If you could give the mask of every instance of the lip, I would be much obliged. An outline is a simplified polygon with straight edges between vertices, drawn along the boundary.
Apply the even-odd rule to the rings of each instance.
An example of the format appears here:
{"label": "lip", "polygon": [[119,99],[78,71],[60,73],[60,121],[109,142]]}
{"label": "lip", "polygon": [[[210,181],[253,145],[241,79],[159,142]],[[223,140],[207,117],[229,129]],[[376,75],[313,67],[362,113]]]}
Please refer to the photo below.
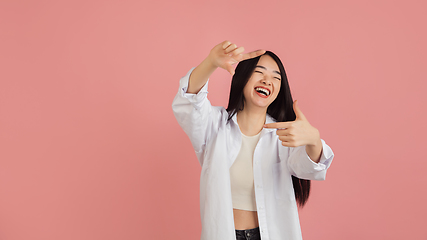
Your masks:
{"label": "lip", "polygon": [[[257,86],[253,88],[255,89],[254,90],[257,95],[263,98],[269,98],[267,97],[271,96],[272,92],[272,90],[270,90],[270,89],[263,86]],[[266,96],[260,93],[255,90],[257,88],[262,88],[267,90],[271,93],[267,96]]]}

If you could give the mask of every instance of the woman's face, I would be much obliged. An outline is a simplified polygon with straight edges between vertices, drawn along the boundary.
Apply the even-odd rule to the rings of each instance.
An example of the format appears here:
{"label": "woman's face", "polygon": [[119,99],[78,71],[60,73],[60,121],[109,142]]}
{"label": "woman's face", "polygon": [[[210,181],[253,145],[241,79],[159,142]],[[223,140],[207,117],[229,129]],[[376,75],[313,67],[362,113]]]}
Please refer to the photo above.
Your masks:
{"label": "woman's face", "polygon": [[251,107],[255,107],[266,108],[275,100],[280,90],[281,84],[281,76],[279,68],[273,58],[268,55],[262,55],[251,76],[243,90],[245,101],[245,106]]}

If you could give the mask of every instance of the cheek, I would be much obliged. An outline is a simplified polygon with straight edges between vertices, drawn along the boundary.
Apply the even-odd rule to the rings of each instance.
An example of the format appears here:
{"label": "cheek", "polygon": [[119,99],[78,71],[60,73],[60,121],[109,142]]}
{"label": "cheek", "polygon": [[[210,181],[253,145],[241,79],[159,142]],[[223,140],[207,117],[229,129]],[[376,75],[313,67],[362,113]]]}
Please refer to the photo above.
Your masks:
{"label": "cheek", "polygon": [[249,94],[251,94],[253,90],[254,86],[253,80],[251,77],[251,80],[250,78],[243,89],[243,91],[244,95]]}
{"label": "cheek", "polygon": [[245,88],[243,90],[243,95],[246,99],[248,96],[246,95],[250,94],[250,89],[249,88],[245,86]]}

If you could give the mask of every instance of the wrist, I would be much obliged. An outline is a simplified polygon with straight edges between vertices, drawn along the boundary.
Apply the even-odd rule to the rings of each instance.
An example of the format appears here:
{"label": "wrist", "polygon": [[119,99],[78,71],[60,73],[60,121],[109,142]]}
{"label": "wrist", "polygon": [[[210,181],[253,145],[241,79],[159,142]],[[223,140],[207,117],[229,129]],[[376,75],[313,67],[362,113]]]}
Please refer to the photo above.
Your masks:
{"label": "wrist", "polygon": [[213,63],[211,59],[208,57],[201,62],[197,68],[205,75],[206,75],[206,78],[210,78],[209,77],[217,68]]}
{"label": "wrist", "polygon": [[308,144],[306,145],[314,147],[317,146],[321,146],[322,144],[320,137],[320,133],[319,133],[318,129],[314,128],[312,141]]}
{"label": "wrist", "polygon": [[218,68],[219,66],[218,67],[211,55],[209,54],[203,61],[205,64],[207,68],[212,69],[214,70]]}

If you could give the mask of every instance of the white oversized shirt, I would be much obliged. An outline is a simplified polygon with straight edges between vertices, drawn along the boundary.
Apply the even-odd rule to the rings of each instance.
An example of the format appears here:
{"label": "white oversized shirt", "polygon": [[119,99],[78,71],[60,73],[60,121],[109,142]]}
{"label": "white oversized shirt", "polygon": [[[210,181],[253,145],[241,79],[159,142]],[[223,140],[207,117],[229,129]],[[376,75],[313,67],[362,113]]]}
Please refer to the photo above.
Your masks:
{"label": "white oversized shirt", "polygon": [[[175,116],[179,124],[190,139],[201,167],[200,186],[200,210],[202,227],[201,240],[236,240],[234,221],[229,171],[241,147],[241,133],[235,116],[228,122],[228,114],[225,108],[211,105],[207,97],[208,81],[197,94],[186,93],[188,87],[189,77],[194,67],[180,80],[178,92],[173,101],[172,108]],[[286,147],[281,144],[275,129],[264,128],[261,132],[260,138],[254,152],[253,165],[254,181],[258,220],[262,240],[295,240],[302,239],[297,207],[292,182],[292,175],[302,179],[317,180],[325,180],[326,171],[330,165],[334,155],[330,147],[322,140],[323,150],[319,163],[313,162],[306,153],[305,146],[295,147]],[[276,122],[267,113],[266,123]]]}

